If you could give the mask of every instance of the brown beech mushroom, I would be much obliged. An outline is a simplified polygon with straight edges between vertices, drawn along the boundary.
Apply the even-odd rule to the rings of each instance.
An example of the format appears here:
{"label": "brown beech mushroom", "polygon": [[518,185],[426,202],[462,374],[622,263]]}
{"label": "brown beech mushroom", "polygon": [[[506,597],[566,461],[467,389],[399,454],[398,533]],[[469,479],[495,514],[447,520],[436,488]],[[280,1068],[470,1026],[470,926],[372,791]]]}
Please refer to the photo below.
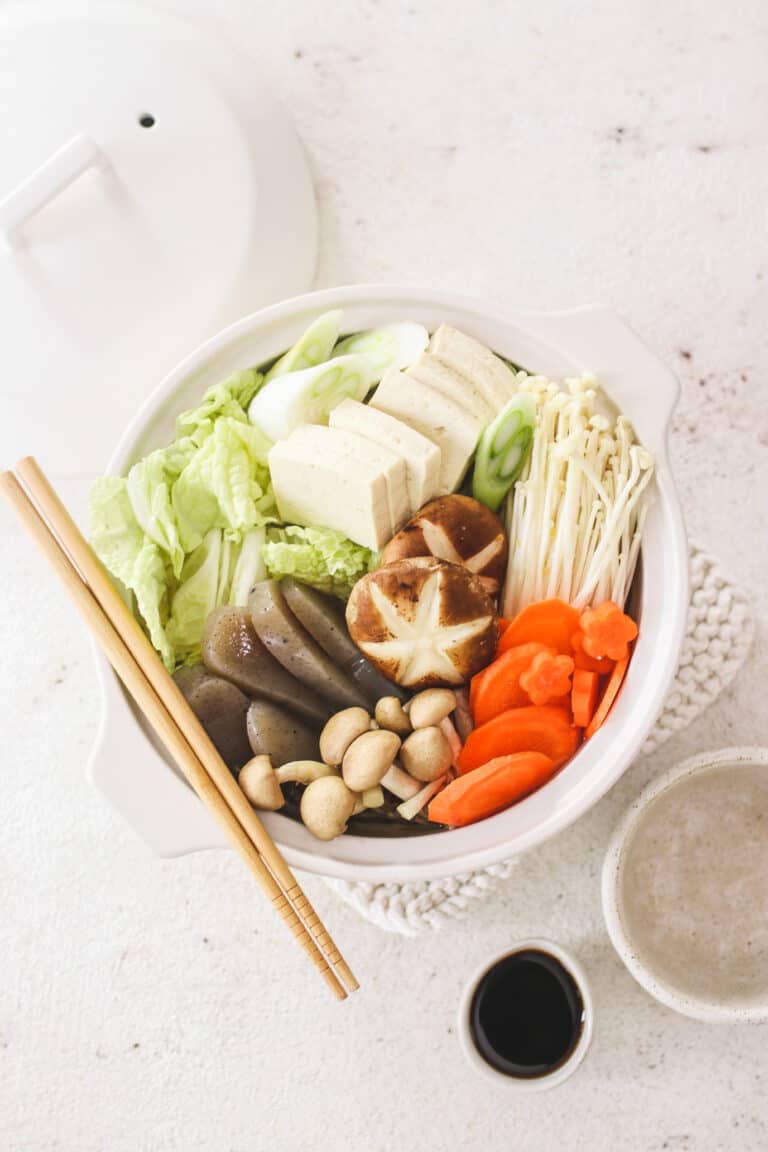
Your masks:
{"label": "brown beech mushroom", "polygon": [[334,714],[327,722],[320,735],[319,746],[322,759],[328,764],[340,765],[349,746],[361,735],[369,729],[371,715],[362,707],[350,707]]}
{"label": "brown beech mushroom", "polygon": [[323,777],[309,784],[303,793],[300,804],[301,819],[309,831],[317,838],[325,841],[332,840],[344,832],[356,806],[357,797],[338,775]]}
{"label": "brown beech mushroom", "polygon": [[493,659],[497,647],[498,631],[494,604],[479,580],[465,568],[429,556],[391,563],[364,576],[355,585],[347,605],[347,623],[352,638],[364,654],[389,678],[404,686],[421,688],[466,682]]}
{"label": "brown beech mushroom", "polygon": [[466,567],[470,572],[486,581],[487,590],[493,594],[497,592],[503,579],[507,556],[507,540],[502,522],[488,507],[471,497],[460,495],[446,495],[430,501],[387,544],[381,555],[382,566],[407,558],[430,556]]}
{"label": "brown beech mushroom", "polygon": [[382,806],[386,800],[381,786],[377,786],[357,794],[355,806],[353,810],[353,816],[359,814],[367,809],[374,809]]}
{"label": "brown beech mushroom", "polygon": [[242,768],[238,776],[238,783],[250,803],[257,809],[275,811],[281,808],[285,801],[280,785],[277,779],[269,755],[258,755],[249,760]]}
{"label": "brown beech mushroom", "polygon": [[342,773],[344,781],[349,788],[356,792],[364,792],[379,785],[396,758],[401,745],[400,738],[394,733],[381,729],[363,732],[348,748],[342,762]]}
{"label": "brown beech mushroom", "polygon": [[285,803],[281,785],[289,783],[308,785],[319,778],[339,774],[335,768],[319,761],[311,760],[298,760],[288,762],[275,769],[268,755],[257,755],[245,764],[239,773],[238,782],[246,796],[254,807],[265,810],[278,810]]}
{"label": "brown beech mushroom", "polygon": [[296,760],[284,764],[275,770],[275,777],[280,784],[293,783],[308,785],[315,780],[328,776],[340,774],[336,768],[320,761],[314,760]]}
{"label": "brown beech mushroom", "polygon": [[374,809],[383,806],[385,800],[384,793],[380,785],[370,789],[367,789],[361,793],[361,800],[362,804],[365,809]]}
{"label": "brown beech mushroom", "polygon": [[403,705],[399,698],[394,696],[388,696],[380,699],[377,703],[375,709],[375,720],[379,727],[403,736],[411,732],[412,725],[408,715],[403,709]]}
{"label": "brown beech mushroom", "polygon": [[452,690],[435,688],[426,690],[414,696],[410,703],[408,715],[412,728],[417,729],[439,725],[441,721],[452,713],[456,706],[456,695]]}
{"label": "brown beech mushroom", "polygon": [[403,768],[414,778],[425,783],[441,778],[450,768],[452,763],[452,754],[450,745],[439,727],[426,727],[414,731],[403,743],[400,757]]}

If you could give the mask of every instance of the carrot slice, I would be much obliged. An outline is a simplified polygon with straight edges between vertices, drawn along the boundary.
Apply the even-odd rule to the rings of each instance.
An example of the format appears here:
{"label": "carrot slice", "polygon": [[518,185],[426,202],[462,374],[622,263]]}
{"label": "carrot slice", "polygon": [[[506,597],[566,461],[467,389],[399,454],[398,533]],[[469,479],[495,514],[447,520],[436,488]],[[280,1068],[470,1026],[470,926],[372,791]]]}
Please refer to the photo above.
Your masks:
{"label": "carrot slice", "polygon": [[589,670],[577,668],[573,674],[572,703],[573,721],[577,727],[586,728],[590,723],[594,714],[599,683],[599,677],[597,673]]}
{"label": "carrot slice", "polygon": [[474,730],[467,738],[459,758],[459,770],[462,774],[477,768],[495,758],[525,751],[541,752],[552,759],[556,766],[565,762],[575,752],[580,740],[579,730],[571,724],[570,708],[547,705],[520,707],[507,710]]}
{"label": "carrot slice", "polygon": [[555,764],[549,757],[537,752],[526,751],[496,758],[451,782],[430,802],[427,817],[432,821],[457,827],[466,825],[485,818],[509,806],[545,783],[555,770]]}
{"label": "carrot slice", "polygon": [[575,667],[595,672],[601,675],[609,675],[613,668],[615,662],[607,657],[597,659],[585,652],[583,648],[584,635],[579,629],[571,638]]}
{"label": "carrot slice", "polygon": [[574,670],[574,662],[572,657],[544,652],[535,656],[529,666],[520,677],[520,685],[534,705],[544,705],[555,699],[568,695],[571,690],[571,677]]}
{"label": "carrot slice", "polygon": [[510,708],[525,706],[530,703],[528,695],[520,685],[520,678],[530,666],[533,659],[542,653],[554,656],[554,651],[540,643],[533,642],[508,649],[484,669],[473,677],[470,686],[470,705],[476,725],[482,724]]}
{"label": "carrot slice", "polygon": [[591,737],[604,723],[619,692],[629,663],[629,655],[626,658],[617,662],[611,674],[599,704],[585,732],[585,738]]}
{"label": "carrot slice", "polygon": [[585,652],[596,659],[607,657],[616,661],[624,659],[628,655],[630,643],[637,637],[638,629],[636,624],[615,602],[605,601],[596,607],[585,610],[580,616],[580,627],[583,637],[582,645]]}
{"label": "carrot slice", "polygon": [[501,639],[498,649],[498,655],[510,648],[526,643],[536,641],[554,649],[558,653],[565,655],[572,655],[571,638],[579,627],[579,614],[578,610],[560,599],[551,599],[530,604],[514,618]]}
{"label": "carrot slice", "polygon": [[497,624],[500,637],[505,633],[511,622],[508,618],[499,617],[497,620]]}

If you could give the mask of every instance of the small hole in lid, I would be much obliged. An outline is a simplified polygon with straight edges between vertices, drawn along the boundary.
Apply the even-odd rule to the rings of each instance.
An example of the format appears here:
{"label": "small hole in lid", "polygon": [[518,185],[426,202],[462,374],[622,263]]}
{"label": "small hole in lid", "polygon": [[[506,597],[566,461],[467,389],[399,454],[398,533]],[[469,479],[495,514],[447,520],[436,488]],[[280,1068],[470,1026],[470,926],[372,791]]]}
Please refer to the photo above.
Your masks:
{"label": "small hole in lid", "polygon": [[156,123],[154,116],[148,113],[143,113],[138,118],[139,125],[146,129],[153,127]]}

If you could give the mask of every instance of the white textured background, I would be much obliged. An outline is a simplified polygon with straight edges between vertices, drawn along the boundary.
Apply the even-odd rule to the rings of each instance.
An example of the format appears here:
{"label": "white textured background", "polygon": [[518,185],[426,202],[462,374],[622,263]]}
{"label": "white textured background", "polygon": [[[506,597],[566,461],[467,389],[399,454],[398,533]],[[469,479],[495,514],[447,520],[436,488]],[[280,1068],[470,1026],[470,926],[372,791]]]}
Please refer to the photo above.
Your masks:
{"label": "white textured background", "polygon": [[[768,265],[765,230],[768,195],[768,8],[761,0],[567,3],[563,0],[468,4],[219,0],[219,13],[290,108],[308,149],[321,207],[319,285],[379,279],[432,283],[516,306],[548,309],[602,299],[622,312],[681,376],[684,392],[673,430],[673,458],[692,533],[753,596],[761,626],[752,660],[731,688],[695,727],[667,744],[653,762],[638,763],[588,818],[522,862],[506,890],[465,923],[418,941],[387,937],[338,905],[317,880],[306,885],[363,980],[363,990],[341,1008],[331,1002],[236,860],[224,852],[160,863],[86,786],[82,770],[99,720],[95,678],[84,630],[2,510],[0,732],[3,781],[0,892],[0,1147],[8,1152],[283,1152],[349,1149],[493,1152],[759,1150],[768,1148],[767,1029],[705,1026],[677,1017],[648,998],[619,964],[606,939],[599,906],[598,873],[607,837],[626,803],[654,773],[688,753],[728,743],[768,743],[766,544],[768,469]],[[551,1095],[516,1099],[488,1085],[463,1065],[453,1021],[461,985],[481,959],[529,932],[550,935],[578,952],[594,985],[598,1023],[594,1046],[580,1075]],[[206,0],[175,0],[178,11],[204,12]]]}

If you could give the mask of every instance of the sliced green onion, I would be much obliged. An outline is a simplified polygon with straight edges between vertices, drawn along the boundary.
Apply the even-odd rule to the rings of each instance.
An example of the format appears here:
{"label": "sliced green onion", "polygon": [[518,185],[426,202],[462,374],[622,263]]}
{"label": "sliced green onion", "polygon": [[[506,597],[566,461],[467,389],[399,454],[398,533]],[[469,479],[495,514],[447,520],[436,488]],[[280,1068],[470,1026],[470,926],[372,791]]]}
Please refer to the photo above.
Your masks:
{"label": "sliced green onion", "polygon": [[536,420],[536,400],[530,393],[517,393],[507,404],[481,435],[476,454],[473,478],[473,496],[493,510],[497,510],[503,499],[522,471],[530,449]]}
{"label": "sliced green onion", "polygon": [[338,337],[342,314],[341,310],[333,310],[319,316],[305,331],[291,349],[278,359],[267,373],[265,379],[267,383],[273,379],[297,371],[301,371],[326,361],[330,356]]}
{"label": "sliced green onion", "polygon": [[349,354],[300,371],[291,372],[268,381],[254,397],[248,409],[249,420],[273,441],[286,438],[299,425],[309,423],[327,424],[330,411],[348,397],[362,401],[379,376],[365,356]]}
{"label": "sliced green onion", "polygon": [[381,377],[390,368],[402,369],[410,366],[427,346],[429,341],[429,334],[423,326],[410,322],[403,322],[383,326],[352,335],[341,341],[333,350],[333,357],[359,353],[369,359]]}

